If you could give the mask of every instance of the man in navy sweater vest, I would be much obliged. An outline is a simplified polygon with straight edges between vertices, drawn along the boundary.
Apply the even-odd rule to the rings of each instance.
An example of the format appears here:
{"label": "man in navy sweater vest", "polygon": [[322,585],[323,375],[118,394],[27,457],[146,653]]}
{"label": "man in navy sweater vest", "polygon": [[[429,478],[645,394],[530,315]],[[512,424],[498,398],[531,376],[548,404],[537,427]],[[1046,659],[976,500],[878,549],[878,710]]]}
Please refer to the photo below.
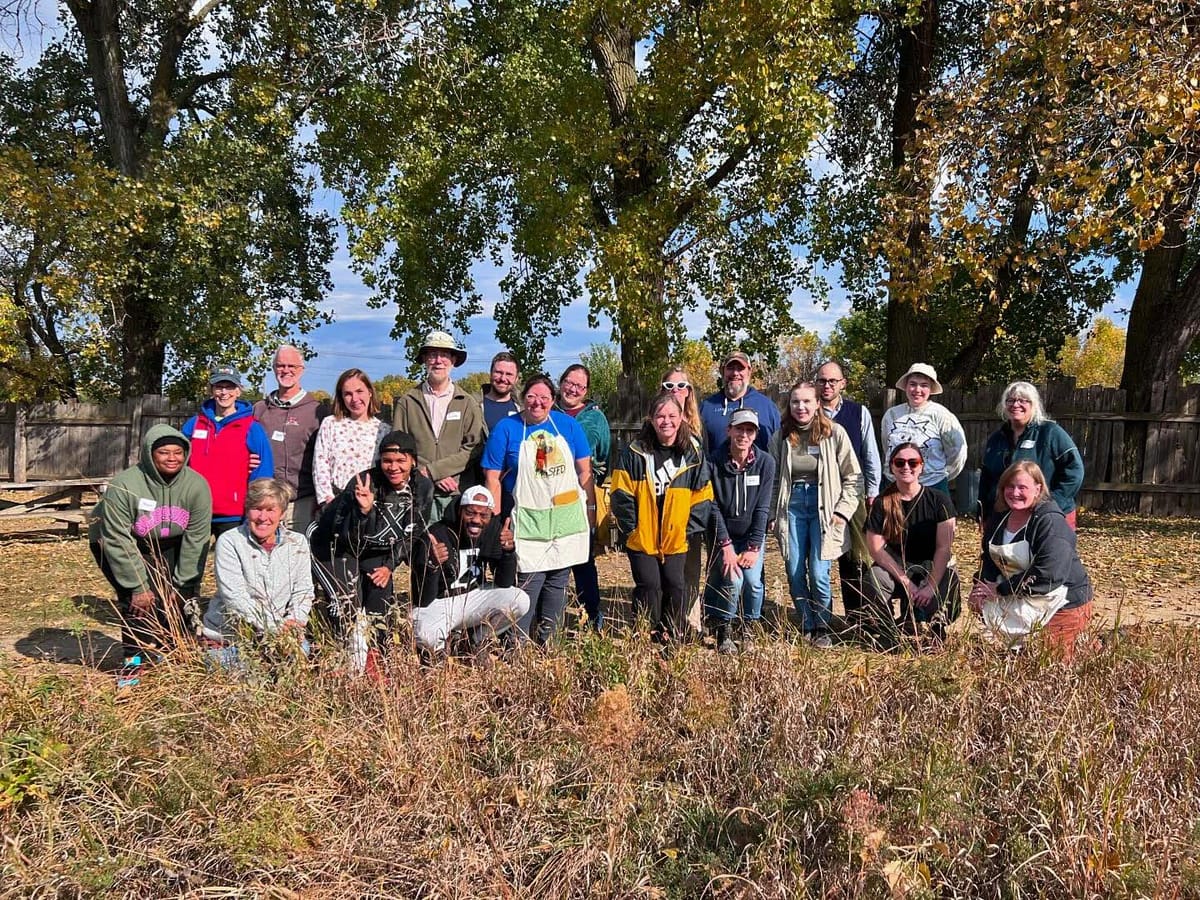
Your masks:
{"label": "man in navy sweater vest", "polygon": [[[824,412],[845,430],[860,464],[864,482],[860,494],[866,499],[850,524],[861,535],[865,522],[867,508],[874,502],[880,491],[882,468],[879,450],[870,413],[866,407],[841,395],[847,383],[843,370],[837,362],[828,361],[817,370],[816,383]],[[861,559],[853,549],[840,557],[838,563],[843,603],[848,617],[854,618],[862,608],[866,597],[861,586],[871,564],[870,558]],[[863,546],[862,540],[854,540],[853,547]]]}

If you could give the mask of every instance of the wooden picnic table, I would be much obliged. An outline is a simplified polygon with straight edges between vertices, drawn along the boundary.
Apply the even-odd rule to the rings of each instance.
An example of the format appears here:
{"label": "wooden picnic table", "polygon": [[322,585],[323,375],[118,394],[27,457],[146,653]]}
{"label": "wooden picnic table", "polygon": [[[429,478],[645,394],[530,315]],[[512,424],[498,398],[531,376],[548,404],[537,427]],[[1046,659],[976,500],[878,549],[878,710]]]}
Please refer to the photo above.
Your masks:
{"label": "wooden picnic table", "polygon": [[85,517],[84,496],[90,493],[101,494],[109,481],[108,476],[50,481],[0,482],[0,493],[30,494],[28,499],[0,499],[0,519],[50,518],[66,523],[69,536],[78,536]]}

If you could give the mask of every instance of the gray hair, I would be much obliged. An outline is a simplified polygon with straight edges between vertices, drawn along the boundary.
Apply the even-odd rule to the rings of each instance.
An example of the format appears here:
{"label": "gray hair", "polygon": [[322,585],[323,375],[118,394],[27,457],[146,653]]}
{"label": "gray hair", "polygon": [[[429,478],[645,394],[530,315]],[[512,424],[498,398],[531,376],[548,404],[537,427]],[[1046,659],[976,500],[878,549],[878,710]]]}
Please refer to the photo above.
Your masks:
{"label": "gray hair", "polygon": [[288,344],[284,344],[277,347],[272,357],[272,365],[278,362],[280,353],[284,351],[293,351],[304,361],[305,359],[304,354],[296,346]]}
{"label": "gray hair", "polygon": [[996,412],[1005,423],[1010,421],[1006,405],[1006,401],[1013,396],[1028,400],[1032,405],[1031,424],[1041,424],[1049,420],[1037,388],[1032,383],[1025,381],[1016,381],[1009,384],[1002,393]]}
{"label": "gray hair", "polygon": [[270,505],[277,507],[282,513],[286,513],[288,505],[294,494],[293,490],[287,483],[275,478],[259,478],[250,482],[247,490],[245,506],[246,511]]}

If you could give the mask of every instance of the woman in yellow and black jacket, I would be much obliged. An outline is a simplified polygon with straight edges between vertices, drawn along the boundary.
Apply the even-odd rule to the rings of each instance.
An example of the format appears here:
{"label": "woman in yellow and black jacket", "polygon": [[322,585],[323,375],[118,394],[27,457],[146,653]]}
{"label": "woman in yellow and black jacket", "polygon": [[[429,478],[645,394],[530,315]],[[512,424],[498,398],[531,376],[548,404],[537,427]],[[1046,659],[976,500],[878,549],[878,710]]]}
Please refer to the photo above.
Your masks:
{"label": "woman in yellow and black jacket", "polygon": [[710,518],[713,495],[709,466],[697,449],[679,403],[671,395],[662,395],[655,400],[639,435],[621,454],[611,477],[611,508],[628,555],[635,584],[633,599],[635,616],[644,612],[650,621],[652,638],[661,642],[678,641],[685,635],[687,593],[684,568],[688,549],[688,536],[704,531]]}

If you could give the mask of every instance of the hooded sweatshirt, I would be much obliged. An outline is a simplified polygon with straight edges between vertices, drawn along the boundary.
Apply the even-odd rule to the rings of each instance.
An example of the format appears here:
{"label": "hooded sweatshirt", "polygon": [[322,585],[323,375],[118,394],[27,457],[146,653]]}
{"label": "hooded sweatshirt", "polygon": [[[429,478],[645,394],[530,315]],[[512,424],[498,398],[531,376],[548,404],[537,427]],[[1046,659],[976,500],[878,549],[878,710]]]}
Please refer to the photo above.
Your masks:
{"label": "hooded sweatshirt", "polygon": [[[233,412],[217,421],[215,401],[210,398],[202,403],[199,414],[189,419],[180,430],[191,440],[191,455],[188,464],[203,476],[211,488],[214,520],[221,521],[239,520],[243,518],[246,493],[250,481],[260,478],[271,478],[274,473],[273,452],[265,431],[254,419],[251,404],[237,399]],[[259,456],[259,464],[252,470],[248,467],[251,453]]]}
{"label": "hooded sweatshirt", "polygon": [[[150,428],[143,439],[140,463],[121,472],[112,479],[103,497],[94,509],[89,532],[90,541],[101,544],[115,579],[122,587],[139,593],[153,587],[144,557],[154,555],[157,544],[179,543],[176,568],[171,577],[176,587],[186,587],[200,582],[210,535],[212,508],[210,490],[204,478],[186,465],[191,443],[179,431],[163,423]],[[151,449],[155,441],[167,435],[181,439],[185,449],[185,466],[169,482],[154,466]]]}

